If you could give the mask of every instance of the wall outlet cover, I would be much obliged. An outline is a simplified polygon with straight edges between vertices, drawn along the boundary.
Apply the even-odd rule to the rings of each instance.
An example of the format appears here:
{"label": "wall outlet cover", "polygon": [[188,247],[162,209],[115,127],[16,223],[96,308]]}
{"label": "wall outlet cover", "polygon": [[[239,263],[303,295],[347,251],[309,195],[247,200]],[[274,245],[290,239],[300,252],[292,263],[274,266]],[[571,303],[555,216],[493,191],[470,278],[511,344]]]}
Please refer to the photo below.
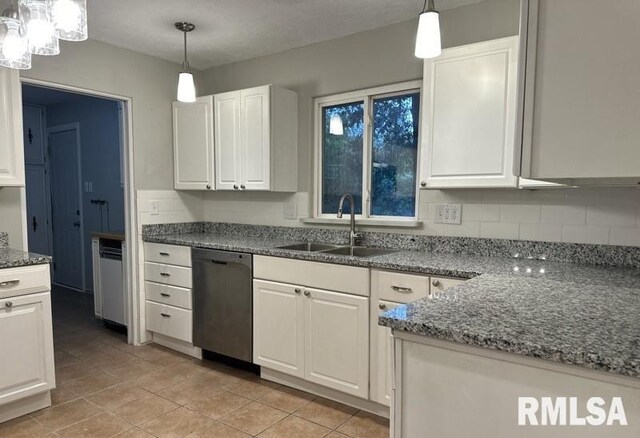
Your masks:
{"label": "wall outlet cover", "polygon": [[461,204],[438,204],[436,212],[435,221],[436,223],[451,224],[461,224]]}
{"label": "wall outlet cover", "polygon": [[151,210],[150,213],[152,215],[159,215],[159,201],[157,200],[151,200],[150,203]]}
{"label": "wall outlet cover", "polygon": [[283,215],[285,220],[294,220],[298,219],[298,206],[296,202],[291,202],[283,204],[284,213]]}

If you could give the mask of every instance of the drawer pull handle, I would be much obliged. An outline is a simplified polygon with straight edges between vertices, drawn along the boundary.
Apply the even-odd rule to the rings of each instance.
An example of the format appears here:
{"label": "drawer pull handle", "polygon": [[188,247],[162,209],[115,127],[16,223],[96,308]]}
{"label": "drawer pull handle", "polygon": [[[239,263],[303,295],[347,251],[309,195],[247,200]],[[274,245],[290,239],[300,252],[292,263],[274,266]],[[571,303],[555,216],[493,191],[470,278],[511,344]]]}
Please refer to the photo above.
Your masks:
{"label": "drawer pull handle", "polygon": [[0,287],[6,288],[8,287],[12,287],[17,285],[21,282],[20,281],[19,279],[13,279],[15,280],[11,280],[0,282]]}
{"label": "drawer pull handle", "polygon": [[172,274],[163,272],[159,274],[164,277],[168,277]]}
{"label": "drawer pull handle", "polygon": [[440,285],[440,281],[438,280],[434,280],[433,279],[432,284],[434,287],[438,287]]}
{"label": "drawer pull handle", "polygon": [[9,301],[5,303],[5,307],[9,309],[12,308],[13,304],[11,301]]}
{"label": "drawer pull handle", "polygon": [[161,292],[160,296],[161,295],[163,297],[170,297],[171,295],[167,293]]}
{"label": "drawer pull handle", "polygon": [[172,316],[169,314],[165,313],[161,313],[161,316],[166,318],[170,318]]}
{"label": "drawer pull handle", "polygon": [[169,256],[170,254],[166,252],[160,252],[159,254],[162,256]]}
{"label": "drawer pull handle", "polygon": [[391,286],[392,289],[397,292],[402,293],[411,293],[413,292],[412,288],[407,287],[395,286]]}
{"label": "drawer pull handle", "polygon": [[382,310],[386,309],[387,305],[386,307],[386,304],[382,303],[380,303],[378,307],[380,307],[378,308]]}

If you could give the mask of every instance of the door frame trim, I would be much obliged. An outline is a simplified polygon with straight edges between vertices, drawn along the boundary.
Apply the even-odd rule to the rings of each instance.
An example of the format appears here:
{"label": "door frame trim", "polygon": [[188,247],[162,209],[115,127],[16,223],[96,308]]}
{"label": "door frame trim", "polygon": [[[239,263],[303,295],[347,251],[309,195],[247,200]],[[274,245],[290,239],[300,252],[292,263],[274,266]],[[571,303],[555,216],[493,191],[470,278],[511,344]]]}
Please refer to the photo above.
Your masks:
{"label": "door frame trim", "polygon": [[[133,111],[133,102],[131,97],[43,80],[20,77],[21,84],[33,85],[63,91],[67,91],[79,94],[118,101],[123,103],[123,109],[120,122],[124,133],[123,138],[125,142],[123,146],[124,174],[125,172],[124,185],[125,239],[126,243],[125,287],[126,317],[128,329],[128,344],[140,345],[144,330],[141,327],[141,304],[139,294],[134,293],[138,288],[139,271],[137,266],[139,246],[137,231],[137,215],[134,164]],[[21,198],[23,213],[23,228],[26,233],[26,195],[23,187]],[[25,248],[27,247],[25,236]]]}
{"label": "door frame trim", "polygon": [[[49,148],[49,135],[57,133],[71,131],[75,131],[76,139],[76,155],[77,163],[78,185],[78,192],[80,227],[80,247],[81,267],[82,274],[81,276],[82,292],[86,293],[86,271],[84,240],[85,232],[83,200],[83,183],[82,164],[81,141],[80,122],[73,122],[68,124],[56,125],[45,129],[47,140],[47,148]],[[50,202],[51,211],[52,216],[53,202]],[[61,285],[65,287],[70,287],[67,285]],[[54,252],[52,246],[52,253]]]}

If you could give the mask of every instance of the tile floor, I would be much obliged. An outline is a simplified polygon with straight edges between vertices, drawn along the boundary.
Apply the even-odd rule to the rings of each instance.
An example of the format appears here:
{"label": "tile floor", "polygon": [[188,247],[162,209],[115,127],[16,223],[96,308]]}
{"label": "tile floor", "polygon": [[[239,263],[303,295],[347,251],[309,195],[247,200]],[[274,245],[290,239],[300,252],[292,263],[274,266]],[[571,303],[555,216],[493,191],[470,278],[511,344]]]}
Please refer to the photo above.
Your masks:
{"label": "tile floor", "polygon": [[55,290],[53,304],[57,388],[52,393],[53,403],[51,407],[0,425],[0,437],[119,437],[123,438],[162,437],[215,437],[234,438],[251,437],[363,437],[372,438],[389,436],[388,420],[332,401],[263,380],[253,374],[210,361],[200,361],[155,345],[136,347],[126,344],[125,336],[106,329],[93,318],[92,297],[72,292]]}

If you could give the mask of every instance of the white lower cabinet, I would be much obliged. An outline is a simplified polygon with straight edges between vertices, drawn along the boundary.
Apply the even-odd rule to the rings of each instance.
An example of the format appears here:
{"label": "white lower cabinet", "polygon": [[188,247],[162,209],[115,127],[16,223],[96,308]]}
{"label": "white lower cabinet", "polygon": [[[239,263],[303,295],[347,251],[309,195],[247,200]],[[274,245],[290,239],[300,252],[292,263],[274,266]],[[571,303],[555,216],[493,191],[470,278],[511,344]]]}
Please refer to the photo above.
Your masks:
{"label": "white lower cabinet", "polygon": [[[371,399],[383,405],[390,406],[391,402],[391,393],[392,371],[391,361],[392,355],[392,338],[391,329],[378,325],[376,320],[376,326],[372,328],[372,333],[375,333],[373,341],[375,341],[375,346],[372,345],[372,361],[376,366],[372,367],[371,390]],[[400,303],[378,300],[378,315],[401,305]]]}
{"label": "white lower cabinet", "polygon": [[55,380],[50,292],[45,292],[6,298],[0,301],[0,345],[2,345],[2,353],[0,379],[0,406],[34,395],[47,391],[55,387]]}
{"label": "white lower cabinet", "polygon": [[268,281],[254,280],[254,362],[259,365],[297,377],[362,398],[368,398],[369,369],[368,298],[354,295]]}

